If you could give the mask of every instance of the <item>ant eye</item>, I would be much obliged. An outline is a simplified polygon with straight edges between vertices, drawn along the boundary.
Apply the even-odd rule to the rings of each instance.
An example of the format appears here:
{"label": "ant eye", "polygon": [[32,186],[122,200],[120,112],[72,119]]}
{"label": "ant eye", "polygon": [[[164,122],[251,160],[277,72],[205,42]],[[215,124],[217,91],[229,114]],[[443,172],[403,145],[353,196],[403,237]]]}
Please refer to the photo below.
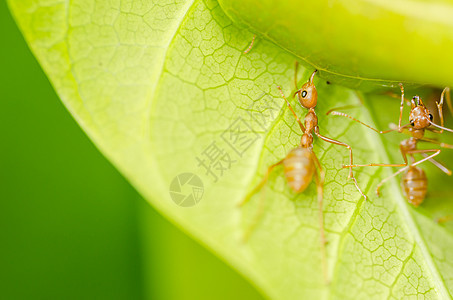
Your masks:
{"label": "ant eye", "polygon": [[302,94],[301,94],[304,99],[307,95],[307,91],[303,90],[305,91],[302,91]]}
{"label": "ant eye", "polygon": [[414,126],[414,122],[415,121],[411,120],[410,121],[411,126]]}
{"label": "ant eye", "polygon": [[432,122],[433,120],[433,115],[431,114],[429,114],[429,118]]}

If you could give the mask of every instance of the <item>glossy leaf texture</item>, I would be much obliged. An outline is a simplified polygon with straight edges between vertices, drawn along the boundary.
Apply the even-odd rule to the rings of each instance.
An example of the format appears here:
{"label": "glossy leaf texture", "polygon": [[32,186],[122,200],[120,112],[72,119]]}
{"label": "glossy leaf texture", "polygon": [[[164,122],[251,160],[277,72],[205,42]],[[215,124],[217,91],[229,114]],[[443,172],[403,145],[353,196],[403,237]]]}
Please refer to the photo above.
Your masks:
{"label": "glossy leaf texture", "polygon": [[[295,57],[271,42],[261,39],[248,55],[243,54],[254,34],[231,22],[215,0],[147,1],[78,0],[68,1],[30,0],[9,0],[10,7],[26,39],[65,105],[97,146],[152,205],[246,276],[266,296],[273,299],[371,299],[416,297],[434,299],[449,299],[453,291],[453,257],[450,250],[453,242],[450,228],[435,224],[433,218],[453,210],[447,201],[440,212],[431,202],[419,209],[411,208],[402,196],[396,179],[386,186],[380,199],[373,194],[376,183],[391,172],[387,169],[371,168],[356,171],[358,182],[370,197],[369,202],[360,197],[341,165],[348,162],[347,150],[315,139],[314,149],[326,171],[324,212],[327,237],[328,273],[331,283],[326,285],[322,275],[316,190],[314,183],[302,194],[296,195],[287,186],[280,168],[270,175],[269,184],[241,208],[238,204],[263,176],[268,166],[284,157],[300,140],[300,130],[277,90],[279,84],[288,96],[294,89],[293,77]],[[356,162],[399,160],[397,142],[384,142],[380,136],[344,119],[324,115],[332,107],[360,103],[356,92],[315,77],[319,98],[317,109],[321,134],[352,144]],[[191,207],[177,206],[170,196],[170,185],[177,176],[184,173],[194,173],[203,181],[204,190],[201,202]],[[398,114],[398,100],[381,96],[370,102],[386,104],[370,110],[370,103],[352,112],[367,123],[382,119],[381,115],[394,121]],[[242,239],[262,206],[263,214],[247,242]],[[299,82],[305,82],[313,69],[300,69]],[[289,98],[300,116],[306,112],[293,99]]]}
{"label": "glossy leaf texture", "polygon": [[265,38],[273,41],[313,67],[321,71],[321,75],[332,82],[364,90],[388,88],[394,86],[399,82],[426,84],[440,87],[453,85],[453,57],[451,53],[453,46],[453,0],[437,0],[433,1],[419,0],[390,1],[346,0],[333,1],[327,0],[314,1],[306,0],[299,1],[295,0],[286,1],[260,0],[245,1],[237,0],[219,0],[222,7],[229,16],[247,26],[249,30]]}

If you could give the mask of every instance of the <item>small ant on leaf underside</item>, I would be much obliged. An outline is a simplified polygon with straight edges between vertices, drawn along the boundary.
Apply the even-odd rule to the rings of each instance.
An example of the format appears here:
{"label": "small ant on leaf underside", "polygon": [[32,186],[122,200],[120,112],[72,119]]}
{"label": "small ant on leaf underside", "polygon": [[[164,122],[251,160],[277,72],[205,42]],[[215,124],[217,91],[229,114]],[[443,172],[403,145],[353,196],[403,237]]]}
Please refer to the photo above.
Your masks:
{"label": "small ant on leaf underside", "polygon": [[[444,127],[443,106],[444,98],[447,98],[447,103],[450,103],[450,89],[447,87],[443,90],[439,102],[436,102],[441,125],[438,125],[433,122],[433,116],[427,108],[419,96],[414,96],[410,101],[411,109],[409,119],[409,123],[403,126],[401,125],[404,102],[407,101],[404,96],[404,88],[402,84],[399,84],[401,92],[401,99],[398,126],[386,131],[380,131],[344,113],[332,110],[328,111],[327,115],[329,114],[346,117],[367,127],[381,134],[385,134],[394,131],[401,133],[404,131],[411,136],[409,139],[403,140],[400,144],[400,149],[404,162],[399,164],[389,164],[377,163],[349,165],[344,166],[345,168],[356,167],[376,166],[389,167],[403,167],[380,182],[377,187],[376,192],[379,196],[380,187],[387,181],[397,175],[404,172],[401,184],[403,192],[409,202],[416,207],[420,205],[425,198],[427,191],[427,178],[425,172],[417,166],[425,161],[429,161],[449,176],[452,172],[433,158],[441,153],[441,149],[417,149],[418,142],[424,142],[436,144],[443,148],[448,148],[453,149],[453,145],[446,144],[433,139],[426,138],[424,135],[426,130],[440,134],[446,131],[453,132],[453,130]],[[419,154],[424,157],[417,162],[414,157],[415,154]],[[431,126],[439,128],[434,130]],[[412,162],[408,162],[408,156]]]}

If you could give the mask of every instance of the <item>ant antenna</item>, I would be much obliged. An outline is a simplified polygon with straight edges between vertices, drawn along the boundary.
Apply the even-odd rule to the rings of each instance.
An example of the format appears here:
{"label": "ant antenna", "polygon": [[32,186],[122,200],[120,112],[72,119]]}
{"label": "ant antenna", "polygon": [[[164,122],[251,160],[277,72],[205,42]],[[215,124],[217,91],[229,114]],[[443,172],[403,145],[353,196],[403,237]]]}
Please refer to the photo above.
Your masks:
{"label": "ant antenna", "polygon": [[429,123],[434,126],[438,128],[446,131],[453,132],[453,130],[442,126],[436,124],[429,120],[428,121]]}
{"label": "ant antenna", "polygon": [[317,68],[312,74],[312,76],[311,74],[309,81],[311,85],[313,82],[314,77],[317,72]]}

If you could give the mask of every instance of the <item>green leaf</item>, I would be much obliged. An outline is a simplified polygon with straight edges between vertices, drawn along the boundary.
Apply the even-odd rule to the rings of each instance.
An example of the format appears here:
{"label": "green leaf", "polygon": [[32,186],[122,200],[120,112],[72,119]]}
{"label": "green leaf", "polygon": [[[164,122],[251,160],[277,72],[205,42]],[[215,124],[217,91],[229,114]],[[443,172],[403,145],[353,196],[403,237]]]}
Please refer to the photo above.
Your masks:
{"label": "green leaf", "polygon": [[321,71],[321,76],[332,82],[364,90],[394,87],[400,82],[414,82],[420,84],[428,84],[440,87],[453,86],[453,77],[451,73],[453,66],[453,57],[450,52],[453,47],[453,1],[447,0],[421,1],[417,0],[391,1],[387,0],[342,0],[338,1],[322,0],[314,1],[294,0],[278,2],[271,0],[219,0],[222,7],[228,15],[249,27],[251,31],[273,41],[277,44],[298,56],[301,60]]}
{"label": "green leaf", "polygon": [[[261,39],[247,56],[243,54],[253,35],[230,21],[214,0],[198,1],[89,1],[9,0],[10,7],[25,37],[67,108],[98,147],[148,200],[165,215],[214,251],[243,274],[268,297],[275,299],[309,299],[332,298],[346,299],[422,297],[444,299],[451,297],[453,286],[453,258],[450,251],[453,240],[450,230],[433,222],[433,215],[444,213],[453,206],[447,204],[441,212],[433,210],[434,205],[416,209],[408,206],[395,180],[385,187],[381,198],[374,196],[375,184],[390,173],[390,169],[366,168],[356,171],[358,182],[371,198],[365,202],[347,178],[347,171],[340,166],[348,161],[347,150],[315,139],[314,150],[326,171],[324,214],[327,235],[328,269],[331,285],[326,285],[322,275],[316,188],[312,183],[304,193],[297,195],[290,191],[279,168],[272,173],[268,185],[258,193],[241,209],[237,205],[264,175],[268,166],[282,158],[299,143],[301,132],[275,86],[280,85],[288,96],[293,89],[294,57],[272,43]],[[338,117],[325,116],[326,111],[334,107],[360,103],[355,91],[336,85],[329,85],[316,77],[319,98],[317,110],[321,134],[352,144],[356,162],[372,162],[399,161],[397,142],[386,142],[365,128]],[[175,179],[190,180],[184,173],[194,173],[203,181],[204,193],[200,202],[190,208],[186,202],[178,206],[170,196],[170,188],[177,192],[178,182],[172,183]],[[398,101],[380,96],[374,103],[383,103],[378,108],[367,106],[352,113],[371,125],[376,118],[394,121],[398,114]],[[222,159],[209,172],[198,162],[213,154],[213,145],[222,149]],[[242,240],[260,208],[264,204],[263,214],[247,242]],[[312,70],[300,70],[299,81],[306,81]],[[290,98],[298,114],[302,116],[306,112]],[[220,162],[226,168],[221,175]],[[237,127],[241,133],[235,141]]]}

